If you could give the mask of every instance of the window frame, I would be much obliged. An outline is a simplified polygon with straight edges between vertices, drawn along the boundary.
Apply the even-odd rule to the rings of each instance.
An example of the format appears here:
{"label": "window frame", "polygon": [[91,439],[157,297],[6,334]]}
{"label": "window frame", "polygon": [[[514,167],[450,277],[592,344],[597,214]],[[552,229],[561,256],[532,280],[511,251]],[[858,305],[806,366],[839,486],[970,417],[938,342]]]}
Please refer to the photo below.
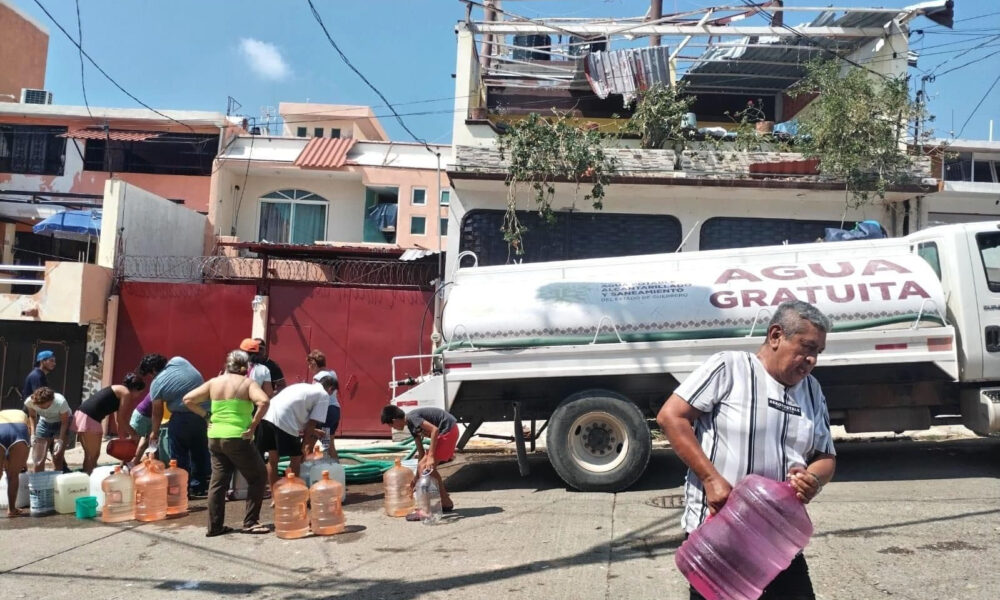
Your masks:
{"label": "window frame", "polygon": [[337,128],[331,127],[330,130],[330,138],[338,139],[342,137],[342,133],[341,128]]}
{"label": "window frame", "polygon": [[[289,204],[290,208],[287,233],[285,241],[268,240],[268,242],[295,245],[311,245],[319,241],[325,240],[328,233],[328,228],[330,213],[330,202],[326,199],[313,192],[297,188],[274,190],[258,197],[256,232],[256,241],[261,242],[261,231],[262,209],[264,204]],[[296,205],[309,205],[314,206],[319,205],[325,207],[324,213],[322,237],[308,244],[291,241],[294,229],[296,209]],[[291,198],[274,197],[279,194],[285,194],[291,191],[295,197]],[[298,193],[303,193],[304,197],[298,197]],[[310,197],[319,199],[311,199]]]}
{"label": "window frame", "polygon": [[[939,280],[942,280],[942,274],[940,262],[940,251],[937,243],[933,241],[921,242],[916,244],[915,253],[929,264]],[[926,252],[924,250],[932,250],[932,253]],[[933,261],[930,257],[933,256]]]}
{"label": "window frame", "polygon": [[297,127],[296,132],[296,137],[303,138],[307,138],[308,136],[308,128],[306,127]]}
{"label": "window frame", "polygon": [[[426,217],[421,215],[410,215],[410,235],[419,236],[426,236]],[[420,233],[416,232],[414,226],[418,219],[422,225]]]}
{"label": "window frame", "polygon": [[448,227],[449,217],[439,217],[439,235],[443,237],[448,235]]}
{"label": "window frame", "polygon": [[[0,173],[7,173],[16,175],[39,176],[61,176],[65,174],[67,144],[69,140],[59,135],[67,133],[68,128],[64,126],[36,125],[13,123],[0,123],[0,136],[9,137],[9,142],[4,142],[7,152],[5,156],[0,158]],[[19,141],[21,136],[46,136],[40,170],[32,170],[31,141]],[[15,163],[14,150],[20,142],[29,146],[25,160],[26,166],[22,169],[15,169]]]}
{"label": "window frame", "polygon": [[[439,200],[439,206],[445,207],[450,206],[450,202],[451,190],[450,188],[440,189]],[[447,195],[447,202],[445,199],[445,195]]]}
{"label": "window frame", "polygon": [[314,127],[313,132],[313,137],[321,138],[325,136],[324,135],[325,128],[321,127]]}
{"label": "window frame", "polygon": [[[427,206],[427,189],[423,187],[411,187],[411,206]],[[416,199],[416,192],[420,191],[423,192],[423,198],[419,203]]]}
{"label": "window frame", "polygon": [[[991,238],[995,240],[996,244],[988,247],[991,249],[996,249],[1000,253],[1000,232],[981,232],[976,234],[975,238],[983,269],[983,274],[986,281],[987,287],[991,292],[1000,293],[1000,277],[996,280],[992,280],[990,276],[990,269],[986,262],[986,257],[984,253],[983,240],[987,238]],[[1000,267],[994,267],[994,271],[1000,269]]]}

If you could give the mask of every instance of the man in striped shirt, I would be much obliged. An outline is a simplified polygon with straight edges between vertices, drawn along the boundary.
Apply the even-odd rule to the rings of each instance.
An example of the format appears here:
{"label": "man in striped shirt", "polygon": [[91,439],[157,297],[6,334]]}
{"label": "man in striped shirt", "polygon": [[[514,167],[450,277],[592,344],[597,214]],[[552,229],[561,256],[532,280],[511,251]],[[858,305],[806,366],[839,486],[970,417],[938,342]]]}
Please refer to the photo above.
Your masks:
{"label": "man in striped shirt", "polygon": [[[721,352],[711,357],[677,388],[661,409],[656,419],[677,454],[689,468],[685,485],[685,508],[681,523],[688,534],[723,507],[734,485],[751,473],[780,481],[789,479],[801,501],[808,503],[834,475],[835,455],[826,403],[818,382],[810,374],[825,346],[826,335],[831,326],[829,319],[811,304],[796,301],[780,304],[769,324],[766,339],[755,355],[748,352]],[[761,599],[810,600],[815,598],[804,557],[800,554],[766,589]],[[692,587],[691,600],[702,598]]]}

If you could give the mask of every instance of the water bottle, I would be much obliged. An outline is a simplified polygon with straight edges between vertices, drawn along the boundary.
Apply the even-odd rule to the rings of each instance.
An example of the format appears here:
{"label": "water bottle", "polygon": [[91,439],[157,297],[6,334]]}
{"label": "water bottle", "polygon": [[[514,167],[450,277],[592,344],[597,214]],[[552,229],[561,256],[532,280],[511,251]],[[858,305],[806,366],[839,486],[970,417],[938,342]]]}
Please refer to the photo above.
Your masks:
{"label": "water bottle", "polygon": [[693,587],[708,600],[756,600],[771,581],[790,565],[795,556],[806,546],[814,529],[803,504],[797,497],[790,483],[776,481],[756,475],[749,475],[736,485],[723,508],[690,535],[675,555],[675,563]]}
{"label": "water bottle", "polygon": [[410,484],[414,477],[413,471],[401,465],[401,460],[396,457],[394,466],[383,474],[384,505],[386,514],[392,517],[404,517],[414,509],[414,499]]}
{"label": "water bottle", "polygon": [[440,491],[437,483],[431,475],[432,469],[425,469],[415,487],[415,503],[423,524],[432,525],[436,523],[442,518],[443,514]]}
{"label": "water bottle", "polygon": [[330,479],[340,482],[341,486],[341,503],[346,499],[346,472],[343,466],[336,460],[328,456],[322,456],[312,461],[308,468],[304,463],[300,469],[303,478],[310,487],[321,480],[323,471],[329,472]]}
{"label": "water bottle", "polygon": [[60,474],[55,478],[54,499],[54,503],[56,512],[62,514],[74,513],[76,510],[76,499],[80,497],[85,497],[89,495],[90,483],[90,476],[85,473],[78,472]]}
{"label": "water bottle", "polygon": [[146,454],[139,463],[132,468],[129,473],[133,478],[135,480],[146,472],[147,469],[152,468],[156,468],[160,472],[166,471],[164,463],[154,458],[152,454]]}
{"label": "water bottle", "polygon": [[324,471],[310,489],[310,501],[312,513],[311,529],[315,535],[331,535],[343,532],[345,528],[345,520],[342,505],[343,486],[337,479],[331,479],[329,471]]}
{"label": "water bottle", "polygon": [[303,537],[309,533],[309,516],[307,508],[309,497],[309,491],[302,479],[298,478],[289,469],[281,485],[275,484],[273,495],[275,505],[274,509],[275,529],[276,536],[283,539],[293,539]]}
{"label": "water bottle", "polygon": [[167,516],[179,516],[188,513],[188,482],[189,476],[187,471],[178,467],[176,460],[171,459],[169,466],[164,472],[167,482]]}
{"label": "water bottle", "polygon": [[[167,515],[167,504],[168,482],[162,468],[155,466],[148,458],[145,462],[146,467],[141,474],[134,478],[135,494],[135,517],[137,521],[149,522],[165,519]],[[163,465],[158,460],[154,462]]]}
{"label": "water bottle", "polygon": [[104,496],[104,503],[102,513],[102,522],[113,523],[126,521],[134,519],[135,500],[134,485],[130,475],[123,473],[120,466],[115,466],[113,474],[103,479],[101,486]]}

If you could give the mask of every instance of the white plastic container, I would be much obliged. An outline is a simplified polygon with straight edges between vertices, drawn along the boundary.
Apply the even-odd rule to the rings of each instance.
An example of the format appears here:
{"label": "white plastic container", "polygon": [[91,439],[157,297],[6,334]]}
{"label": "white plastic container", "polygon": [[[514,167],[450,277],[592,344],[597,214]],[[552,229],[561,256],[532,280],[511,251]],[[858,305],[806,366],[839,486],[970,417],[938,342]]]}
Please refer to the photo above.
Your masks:
{"label": "white plastic container", "polygon": [[[15,508],[23,508],[29,506],[30,500],[28,481],[28,472],[22,472],[19,477],[19,484],[18,493],[15,503]],[[0,477],[0,511],[6,512],[8,508],[8,504],[7,491],[8,487],[6,474],[4,472]]]}
{"label": "white plastic container", "polygon": [[78,497],[90,496],[90,477],[86,473],[78,472],[68,473],[58,475],[55,480],[54,497],[56,513],[67,514],[75,513],[76,508],[75,502]]}
{"label": "white plastic container", "polygon": [[90,486],[89,495],[97,498],[98,504],[97,506],[99,511],[105,504],[104,494],[101,485],[104,479],[114,473],[114,466],[101,466],[94,469],[90,476]]}
{"label": "white plastic container", "polygon": [[303,477],[309,487],[321,480],[323,471],[329,471],[329,479],[338,481],[341,485],[343,490],[341,499],[342,503],[346,498],[346,473],[344,467],[331,457],[324,456],[324,457],[314,461],[309,461],[308,470],[305,463],[301,469]]}
{"label": "white plastic container", "polygon": [[31,516],[43,516],[51,514],[55,512],[54,498],[54,490],[56,478],[62,473],[55,471],[43,471],[29,474],[30,512]]}

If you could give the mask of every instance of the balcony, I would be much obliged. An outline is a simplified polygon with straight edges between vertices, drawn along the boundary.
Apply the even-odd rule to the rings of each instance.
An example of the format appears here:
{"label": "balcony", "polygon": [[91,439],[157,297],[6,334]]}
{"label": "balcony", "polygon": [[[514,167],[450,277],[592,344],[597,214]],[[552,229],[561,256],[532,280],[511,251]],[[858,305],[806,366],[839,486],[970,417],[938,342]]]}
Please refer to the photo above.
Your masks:
{"label": "balcony", "polygon": [[[92,264],[76,262],[46,262],[45,266],[28,268],[20,265],[0,265],[0,273],[5,274],[0,281],[0,285],[34,286],[38,288],[36,292],[22,294],[6,293],[0,294],[0,320],[56,322],[83,324],[94,322],[104,322],[107,302],[111,288],[112,270]],[[27,273],[38,274],[42,277],[21,279],[10,275]]]}

